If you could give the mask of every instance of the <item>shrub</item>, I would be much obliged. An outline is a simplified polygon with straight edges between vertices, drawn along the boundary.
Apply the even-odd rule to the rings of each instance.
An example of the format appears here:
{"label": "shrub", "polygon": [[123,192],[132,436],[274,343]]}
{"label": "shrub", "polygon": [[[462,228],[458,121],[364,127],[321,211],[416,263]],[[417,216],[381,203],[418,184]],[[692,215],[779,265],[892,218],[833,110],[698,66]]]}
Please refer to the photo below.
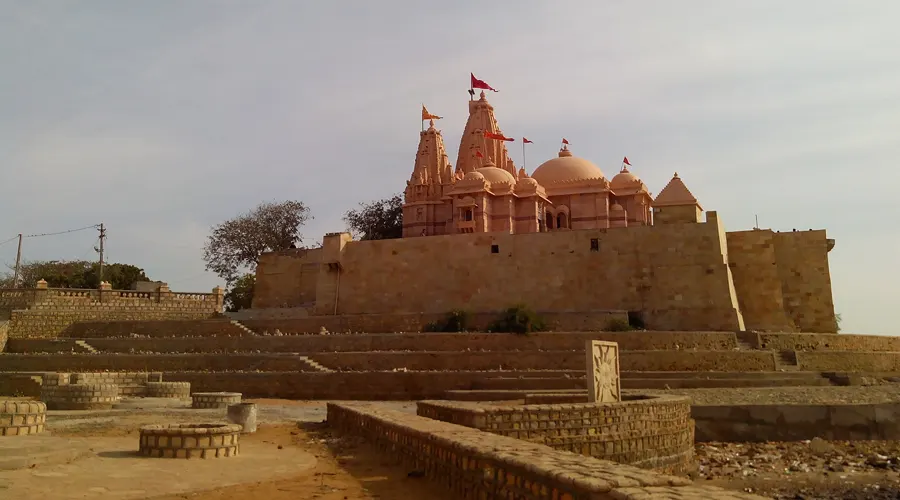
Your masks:
{"label": "shrub", "polygon": [[622,332],[631,331],[635,328],[627,321],[620,318],[614,318],[609,321],[606,331],[617,332]]}
{"label": "shrub", "polygon": [[463,332],[468,330],[469,316],[468,312],[461,310],[455,310],[446,314],[444,318],[424,325],[423,331],[428,332]]}
{"label": "shrub", "polygon": [[491,323],[489,330],[493,332],[504,332],[524,334],[546,330],[546,326],[544,321],[540,316],[525,305],[517,305],[507,309],[499,319]]}

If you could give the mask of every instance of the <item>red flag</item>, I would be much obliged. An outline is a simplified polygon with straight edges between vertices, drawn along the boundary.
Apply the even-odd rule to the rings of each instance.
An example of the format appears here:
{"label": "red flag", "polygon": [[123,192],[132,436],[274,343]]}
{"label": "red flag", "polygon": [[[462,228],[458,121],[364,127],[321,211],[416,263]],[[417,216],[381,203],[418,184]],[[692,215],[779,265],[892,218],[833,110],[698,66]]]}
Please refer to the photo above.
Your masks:
{"label": "red flag", "polygon": [[484,137],[487,138],[496,140],[507,141],[514,141],[514,139],[512,138],[507,137],[501,134],[494,133],[488,132],[484,132]]}
{"label": "red flag", "polygon": [[481,152],[477,150],[475,152],[475,157],[478,158],[483,158],[483,156]]}
{"label": "red flag", "polygon": [[533,141],[529,140],[528,139],[523,137],[523,143],[526,144],[533,143]]}
{"label": "red flag", "polygon": [[627,158],[628,157],[624,157],[623,162],[626,165],[632,166]]}
{"label": "red flag", "polygon": [[562,143],[567,145],[570,143],[566,140],[568,139],[563,138],[562,141]]}
{"label": "red flag", "polygon": [[498,92],[496,89],[492,88],[489,84],[482,80],[476,78],[473,73],[470,73],[471,81],[470,85],[472,89],[479,89],[490,90],[494,92]]}

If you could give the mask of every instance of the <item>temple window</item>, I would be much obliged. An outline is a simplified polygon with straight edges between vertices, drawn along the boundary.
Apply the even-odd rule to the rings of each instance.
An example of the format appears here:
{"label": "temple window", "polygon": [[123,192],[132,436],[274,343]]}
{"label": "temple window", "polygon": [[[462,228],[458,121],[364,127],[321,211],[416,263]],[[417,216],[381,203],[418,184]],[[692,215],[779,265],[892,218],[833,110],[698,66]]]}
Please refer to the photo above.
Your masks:
{"label": "temple window", "polygon": [[558,228],[565,229],[563,228],[568,228],[568,222],[567,217],[565,213],[561,213],[557,215],[557,219],[556,223]]}
{"label": "temple window", "polygon": [[593,239],[590,239],[590,250],[594,252],[600,251],[599,250],[599,239],[595,238],[591,238]]}
{"label": "temple window", "polygon": [[550,212],[546,212],[545,217],[546,226],[547,230],[549,230],[553,228],[553,216]]}
{"label": "temple window", "polygon": [[473,220],[473,213],[471,209],[467,209],[465,210],[464,219],[465,221],[469,221]]}
{"label": "temple window", "polygon": [[491,247],[491,253],[494,254],[498,254],[499,252],[499,246],[495,244],[492,244]]}

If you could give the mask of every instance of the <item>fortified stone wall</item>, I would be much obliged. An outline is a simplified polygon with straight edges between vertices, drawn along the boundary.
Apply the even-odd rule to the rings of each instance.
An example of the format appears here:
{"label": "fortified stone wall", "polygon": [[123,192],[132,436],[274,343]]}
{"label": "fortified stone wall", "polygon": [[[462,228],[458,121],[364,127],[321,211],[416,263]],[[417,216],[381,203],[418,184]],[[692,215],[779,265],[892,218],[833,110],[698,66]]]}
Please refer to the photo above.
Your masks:
{"label": "fortified stone wall", "polygon": [[29,290],[0,290],[0,297],[6,296],[13,301],[26,302],[22,297],[27,297],[27,309],[16,309],[11,312],[8,334],[10,338],[55,338],[74,323],[85,321],[112,320],[134,321],[208,318],[221,313],[224,298],[222,289],[218,288],[212,293],[143,292],[110,290],[39,289]]}
{"label": "fortified stone wall", "polygon": [[127,321],[90,321],[75,323],[67,327],[59,336],[64,338],[85,339],[128,337],[218,337],[239,336],[248,334],[245,330],[233,324],[228,319],[210,319],[182,320],[149,320]]}
{"label": "fortified stone wall", "polygon": [[260,258],[256,273],[256,281],[252,309],[301,307],[313,304],[316,299],[316,287],[321,259],[321,249],[291,249],[282,251],[263,254]]}
{"label": "fortified stone wall", "polygon": [[838,329],[835,318],[828,260],[828,253],[834,242],[828,239],[824,230],[777,233],[770,230],[754,230],[727,233],[729,262],[746,328],[750,330],[775,331],[794,331],[832,333]]}
{"label": "fortified stone wall", "polygon": [[[254,308],[302,308],[316,315],[306,319],[334,331],[352,331],[351,323],[366,331],[413,331],[424,322],[402,318],[408,315],[440,315],[454,309],[490,313],[521,302],[545,314],[591,314],[598,311],[642,311],[648,328],[663,330],[743,330],[836,332],[827,255],[833,244],[822,231],[775,233],[765,230],[725,233],[715,212],[707,212],[706,223],[698,223],[508,235],[500,233],[463,234],[375,241],[350,241],[348,234],[328,234],[321,249],[264,254],[258,268]],[[333,329],[325,325],[327,316],[342,316]]]}
{"label": "fortified stone wall", "polygon": [[541,311],[583,311],[612,310],[643,311],[646,324],[650,329],[671,330],[700,329],[727,331],[743,330],[726,260],[727,247],[715,212],[709,212],[705,223],[509,235],[497,233],[440,236],[373,241],[350,241],[345,233],[325,237],[315,305],[316,314],[371,314],[389,311],[401,313],[445,313],[456,308],[479,312],[496,312],[520,302]]}
{"label": "fortified stone wall", "polygon": [[552,448],[668,473],[684,473],[689,471],[693,462],[694,422],[690,417],[690,401],[688,397],[670,396],[631,396],[630,400],[613,403],[590,403],[555,405],[527,405],[498,407],[491,404],[441,401],[425,401],[417,403],[417,414],[426,417],[501,435],[546,445]]}

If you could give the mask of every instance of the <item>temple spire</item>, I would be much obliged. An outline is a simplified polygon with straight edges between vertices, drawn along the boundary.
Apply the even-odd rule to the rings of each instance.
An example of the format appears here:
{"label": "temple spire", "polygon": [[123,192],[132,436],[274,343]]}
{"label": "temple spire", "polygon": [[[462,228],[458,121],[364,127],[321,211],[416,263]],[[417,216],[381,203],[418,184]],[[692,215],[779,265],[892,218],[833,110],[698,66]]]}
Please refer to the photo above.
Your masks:
{"label": "temple spire", "polygon": [[[433,115],[429,120],[429,128],[420,132],[420,139],[416,155],[414,167],[405,193],[406,203],[428,200],[433,198],[438,199],[443,195],[442,190],[436,186],[448,185],[454,182],[454,176],[444,144],[441,132],[434,127],[434,120],[440,118]],[[423,106],[423,118],[425,113]]]}
{"label": "temple spire", "polygon": [[484,133],[502,134],[494,114],[494,108],[487,100],[483,90],[478,99],[469,101],[469,116],[461,139],[456,166],[456,171],[464,174],[472,171],[480,167],[479,162],[475,161],[474,150],[480,150],[486,158],[491,158],[496,166],[507,171],[515,177],[518,173],[516,168],[509,155],[504,141],[489,139],[485,138]]}

